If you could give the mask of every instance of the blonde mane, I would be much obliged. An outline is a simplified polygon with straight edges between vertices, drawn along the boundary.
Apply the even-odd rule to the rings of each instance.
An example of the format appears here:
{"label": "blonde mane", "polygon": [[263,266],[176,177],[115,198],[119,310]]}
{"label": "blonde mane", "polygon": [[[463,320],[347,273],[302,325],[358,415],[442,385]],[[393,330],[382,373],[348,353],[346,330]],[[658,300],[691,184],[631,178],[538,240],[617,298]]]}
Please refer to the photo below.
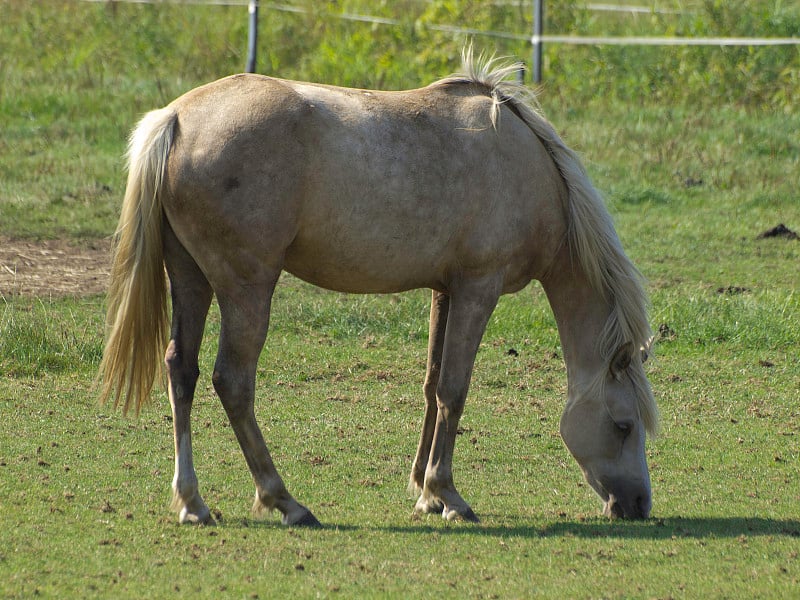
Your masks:
{"label": "blonde mane", "polygon": [[[523,67],[519,63],[499,65],[495,59],[482,56],[475,58],[469,46],[462,54],[462,73],[441,80],[435,84],[471,83],[484,86],[492,99],[491,118],[493,125],[497,127],[503,105],[507,105],[533,132],[545,146],[568,188],[567,206],[569,246],[573,257],[578,261],[593,288],[604,296],[613,307],[600,337],[599,350],[602,357],[609,362],[620,345],[632,342],[643,360],[634,358],[629,368],[629,374],[637,391],[640,413],[648,433],[654,434],[658,427],[658,410],[642,364],[652,344],[652,334],[647,312],[648,302],[642,275],[624,252],[603,199],[591,182],[576,153],[567,147],[541,112],[534,91],[507,79]],[[601,387],[606,373],[601,373],[596,385]]]}

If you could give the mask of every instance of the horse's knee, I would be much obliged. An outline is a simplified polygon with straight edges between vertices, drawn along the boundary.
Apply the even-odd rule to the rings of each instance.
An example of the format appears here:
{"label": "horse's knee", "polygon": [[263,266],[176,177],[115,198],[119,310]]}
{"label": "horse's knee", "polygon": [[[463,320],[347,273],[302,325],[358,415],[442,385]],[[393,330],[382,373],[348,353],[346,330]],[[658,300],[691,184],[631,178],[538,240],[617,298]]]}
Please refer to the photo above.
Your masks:
{"label": "horse's knee", "polygon": [[235,390],[229,377],[226,376],[225,370],[218,367],[215,367],[211,377],[213,386],[216,392],[221,399],[225,399],[235,394]]}
{"label": "horse's knee", "polygon": [[466,398],[466,390],[464,386],[458,385],[450,385],[440,380],[436,390],[436,399],[439,411],[446,417],[460,418],[464,409]]}
{"label": "horse's knee", "polygon": [[431,404],[436,402],[438,380],[427,378],[423,385],[423,393],[426,403]]}
{"label": "horse's knee", "polygon": [[242,417],[248,415],[252,409],[253,403],[253,395],[248,385],[239,377],[228,369],[217,366],[212,373],[212,383],[216,392],[219,397],[228,416],[229,420],[237,420]]}
{"label": "horse's knee", "polygon": [[175,340],[171,338],[165,353],[164,362],[167,369],[170,374],[181,375],[187,378],[197,379],[199,376],[199,369],[196,359],[189,363],[186,358],[179,350]]}
{"label": "horse's knee", "polygon": [[171,339],[168,345],[165,353],[164,362],[167,369],[170,374],[177,370],[180,366],[180,357],[177,349],[177,345],[174,339]]}

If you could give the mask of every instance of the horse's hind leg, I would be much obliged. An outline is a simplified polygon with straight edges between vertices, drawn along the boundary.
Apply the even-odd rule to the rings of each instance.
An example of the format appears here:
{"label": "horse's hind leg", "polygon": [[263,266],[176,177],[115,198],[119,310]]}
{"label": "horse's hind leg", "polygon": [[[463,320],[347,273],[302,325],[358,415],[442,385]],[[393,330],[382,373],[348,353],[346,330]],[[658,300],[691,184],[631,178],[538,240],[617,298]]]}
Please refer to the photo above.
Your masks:
{"label": "horse's hind leg", "polygon": [[218,354],[213,376],[214,387],[219,395],[256,484],[256,497],[253,509],[256,514],[277,509],[282,513],[284,524],[295,525],[320,526],[319,522],[309,510],[297,502],[288,492],[272,461],[254,414],[255,381],[257,362],[267,334],[271,298],[279,271],[259,281],[237,286],[227,293],[217,292],[221,315],[221,328]]}
{"label": "horse's hind leg", "polygon": [[175,447],[175,472],[173,482],[173,509],[179,513],[180,523],[206,523],[213,522],[208,508],[198,492],[198,483],[193,464],[190,419],[196,382],[199,375],[198,357],[205,321],[212,297],[211,287],[193,259],[178,241],[171,229],[167,226],[164,233],[165,262],[169,276],[173,310],[171,336],[165,357],[168,379],[168,391],[172,409]]}
{"label": "horse's hind leg", "polygon": [[[409,484],[409,491],[418,495],[422,493],[426,468],[430,454],[438,410],[436,398],[436,391],[441,370],[442,355],[449,305],[449,295],[433,290],[432,296],[430,316],[427,367],[423,390],[425,402],[425,412],[418,447],[412,468]],[[422,512],[441,512],[443,507],[437,498],[420,498],[415,510]]]}

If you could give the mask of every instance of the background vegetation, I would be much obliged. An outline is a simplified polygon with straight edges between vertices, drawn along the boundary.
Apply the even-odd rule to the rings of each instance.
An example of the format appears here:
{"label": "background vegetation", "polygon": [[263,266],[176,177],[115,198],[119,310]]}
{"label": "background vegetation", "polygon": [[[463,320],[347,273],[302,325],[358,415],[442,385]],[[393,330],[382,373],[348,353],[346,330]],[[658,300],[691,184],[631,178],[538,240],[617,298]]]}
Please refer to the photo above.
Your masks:
{"label": "background vegetation", "polygon": [[[582,153],[593,178],[606,195],[627,250],[650,280],[653,326],[662,333],[657,356],[649,370],[663,416],[662,434],[648,445],[655,495],[654,518],[644,523],[612,523],[596,516],[599,504],[561,443],[556,429],[566,386],[557,335],[547,302],[538,289],[502,299],[482,346],[457,451],[456,479],[484,522],[480,526],[446,525],[439,518],[413,519],[404,484],[417,438],[426,339],[427,293],[385,297],[352,297],[329,294],[286,277],[277,293],[270,337],[259,371],[257,410],[272,452],[290,488],[330,527],[321,531],[285,530],[272,521],[256,522],[248,514],[252,484],[209,381],[219,320],[212,310],[202,357],[203,377],[195,410],[196,459],[203,493],[221,522],[218,528],[181,528],[166,508],[172,469],[171,423],[164,394],[136,421],[96,406],[92,381],[102,347],[103,297],[30,299],[0,289],[0,593],[5,597],[159,597],[183,591],[202,597],[353,596],[531,597],[788,597],[800,581],[800,458],[799,241],[757,238],[779,222],[800,231],[800,55],[797,47],[715,48],[548,47],[541,99],[545,111],[570,144]],[[122,157],[128,132],[140,114],[202,83],[244,68],[247,11],[240,7],[0,1],[0,237],[67,238],[85,244],[112,233],[124,184]],[[432,23],[525,34],[530,30],[530,9],[513,3],[442,0],[295,2],[303,14],[262,9],[258,70],[268,74],[364,87],[407,88],[425,84],[456,69],[464,36],[432,29]],[[657,4],[682,12],[633,16],[591,12],[572,2],[547,4],[547,29],[553,33],[800,36],[800,11],[795,3],[762,0],[743,3],[710,1]],[[531,49],[523,41],[475,36],[475,47],[526,60]],[[372,14],[400,21],[399,25],[370,25],[335,18],[344,13]]]}

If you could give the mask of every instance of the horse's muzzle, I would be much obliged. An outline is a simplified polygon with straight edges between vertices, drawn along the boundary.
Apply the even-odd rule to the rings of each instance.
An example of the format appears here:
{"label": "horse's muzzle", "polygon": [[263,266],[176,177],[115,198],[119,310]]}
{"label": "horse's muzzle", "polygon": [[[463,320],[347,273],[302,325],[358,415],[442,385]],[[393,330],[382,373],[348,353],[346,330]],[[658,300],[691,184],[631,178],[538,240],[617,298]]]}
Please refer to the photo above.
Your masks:
{"label": "horse's muzzle", "polygon": [[633,495],[625,498],[610,495],[608,500],[604,504],[603,514],[612,518],[637,519],[646,519],[649,517],[652,505],[651,498],[649,491],[643,491],[642,493]]}

